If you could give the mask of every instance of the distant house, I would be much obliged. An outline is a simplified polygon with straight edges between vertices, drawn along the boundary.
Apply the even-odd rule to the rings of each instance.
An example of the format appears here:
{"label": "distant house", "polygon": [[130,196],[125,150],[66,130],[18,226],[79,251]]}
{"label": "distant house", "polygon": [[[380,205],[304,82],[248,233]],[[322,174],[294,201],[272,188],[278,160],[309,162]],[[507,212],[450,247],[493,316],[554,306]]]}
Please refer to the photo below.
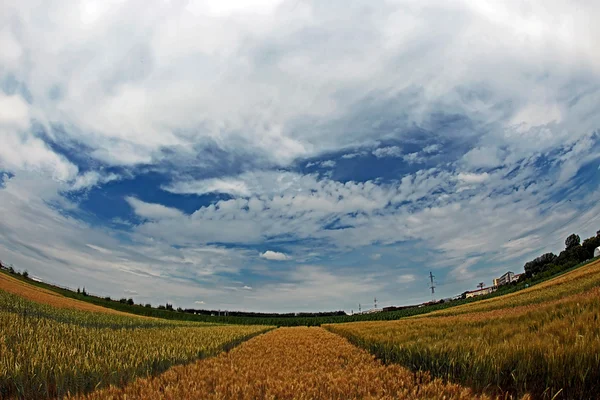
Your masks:
{"label": "distant house", "polygon": [[596,248],[595,247],[594,253],[594,257],[599,257],[600,255],[600,246]]}
{"label": "distant house", "polygon": [[496,289],[496,288],[497,287],[493,286],[491,287],[478,289],[476,290],[466,292],[466,298],[469,298],[478,296],[485,295],[493,293]]}
{"label": "distant house", "polygon": [[494,279],[493,283],[495,287],[505,285],[517,280],[519,278],[511,271],[509,271],[503,275],[499,278]]}

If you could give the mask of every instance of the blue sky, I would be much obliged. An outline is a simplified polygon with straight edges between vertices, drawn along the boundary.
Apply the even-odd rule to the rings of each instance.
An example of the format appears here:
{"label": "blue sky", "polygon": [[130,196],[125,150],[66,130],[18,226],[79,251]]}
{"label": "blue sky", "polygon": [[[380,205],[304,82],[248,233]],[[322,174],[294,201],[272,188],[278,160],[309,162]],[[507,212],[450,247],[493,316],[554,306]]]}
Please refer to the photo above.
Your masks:
{"label": "blue sky", "polygon": [[438,280],[437,298],[453,296],[510,270],[521,273],[524,262],[542,253],[562,250],[564,238],[575,231],[585,238],[599,230],[600,90],[599,6],[591,2],[534,1],[530,2],[446,1],[171,1],[157,2],[89,0],[35,4],[25,1],[3,2],[0,17],[0,259],[45,280],[114,297],[133,297],[136,302],[171,303],[184,307],[262,311],[315,311],[368,308],[376,296],[381,306],[429,301],[428,275],[431,270]]}

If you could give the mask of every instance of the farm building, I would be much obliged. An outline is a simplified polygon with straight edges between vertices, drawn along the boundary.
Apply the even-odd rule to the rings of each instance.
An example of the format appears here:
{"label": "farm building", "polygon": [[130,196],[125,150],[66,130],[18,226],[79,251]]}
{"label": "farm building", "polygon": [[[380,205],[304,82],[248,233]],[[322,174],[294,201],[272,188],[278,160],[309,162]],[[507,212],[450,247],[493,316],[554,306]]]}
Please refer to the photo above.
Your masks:
{"label": "farm building", "polygon": [[600,246],[596,248],[595,247],[594,253],[594,257],[599,257],[600,255]]}
{"label": "farm building", "polygon": [[494,287],[482,288],[477,290],[466,292],[466,298],[476,297],[477,296],[486,295],[492,293],[496,290],[496,287],[492,286]]}

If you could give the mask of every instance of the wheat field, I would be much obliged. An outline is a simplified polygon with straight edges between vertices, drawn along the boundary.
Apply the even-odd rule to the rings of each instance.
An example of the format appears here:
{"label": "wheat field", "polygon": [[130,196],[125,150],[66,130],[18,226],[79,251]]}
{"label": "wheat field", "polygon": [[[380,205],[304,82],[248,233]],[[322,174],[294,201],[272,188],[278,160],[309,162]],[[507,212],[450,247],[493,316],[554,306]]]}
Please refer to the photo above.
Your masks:
{"label": "wheat field", "polygon": [[327,325],[326,329],[344,336],[387,362],[399,363],[415,371],[424,370],[450,381],[462,383],[477,390],[491,392],[506,392],[518,395],[529,393],[538,398],[593,399],[600,393],[600,261],[589,265],[522,292],[448,309],[422,316],[387,322],[360,322],[347,324]]}
{"label": "wheat field", "polygon": [[57,308],[52,305],[37,303],[22,297],[0,290],[0,399],[10,398],[35,399],[60,398],[68,394],[85,393],[112,384],[123,385],[137,378],[160,373],[175,365],[214,355],[270,328],[263,326],[241,326],[169,321],[112,313],[84,311],[78,308]]}
{"label": "wheat field", "polygon": [[189,365],[175,367],[156,377],[138,380],[123,388],[113,387],[91,393],[80,398],[90,400],[115,399],[236,399],[240,400],[261,399],[437,399],[489,399],[493,397],[477,395],[467,388],[437,379],[431,379],[427,373],[415,374],[398,365],[384,365],[367,352],[354,346],[343,338],[318,327],[297,327],[293,328],[280,328],[249,340],[227,353]]}

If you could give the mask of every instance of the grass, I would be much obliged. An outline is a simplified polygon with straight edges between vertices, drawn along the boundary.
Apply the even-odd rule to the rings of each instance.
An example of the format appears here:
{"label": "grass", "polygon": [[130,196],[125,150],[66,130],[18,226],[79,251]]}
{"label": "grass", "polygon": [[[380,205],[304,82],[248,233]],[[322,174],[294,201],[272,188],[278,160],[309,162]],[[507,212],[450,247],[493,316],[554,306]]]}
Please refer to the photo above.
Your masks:
{"label": "grass", "polygon": [[495,393],[507,392],[516,395],[530,394],[535,398],[595,398],[600,391],[600,260],[522,291],[417,317],[391,322],[365,322],[325,326],[331,331],[342,335],[381,358],[385,362],[399,363],[415,371],[428,371],[433,375],[449,381],[459,382],[480,391]]}
{"label": "grass", "polygon": [[105,399],[151,399],[155,398],[172,399],[301,399],[455,399],[490,399],[494,396],[478,395],[469,389],[456,384],[445,383],[440,379],[433,379],[426,373],[416,374],[398,365],[384,365],[367,352],[352,345],[348,341],[321,328],[298,327],[294,328],[281,328],[251,339],[225,354],[184,366],[175,367],[156,377],[138,380],[122,388],[112,387],[91,393],[83,397],[88,400]]}

